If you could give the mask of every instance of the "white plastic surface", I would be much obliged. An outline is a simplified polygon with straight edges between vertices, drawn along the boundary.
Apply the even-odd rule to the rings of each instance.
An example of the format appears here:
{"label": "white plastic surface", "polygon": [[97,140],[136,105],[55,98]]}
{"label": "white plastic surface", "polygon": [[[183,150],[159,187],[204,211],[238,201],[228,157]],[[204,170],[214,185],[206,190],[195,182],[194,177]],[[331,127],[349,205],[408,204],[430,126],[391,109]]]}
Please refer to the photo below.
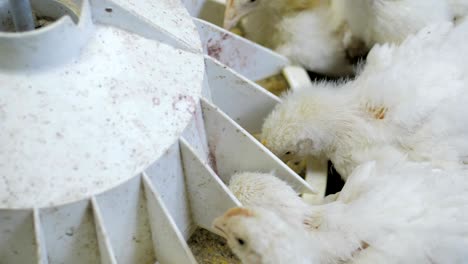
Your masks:
{"label": "white plastic surface", "polygon": [[117,262],[130,264],[135,263],[150,263],[155,261],[151,238],[150,220],[147,211],[147,202],[146,197],[143,191],[143,185],[141,181],[141,177],[136,177],[123,184],[104,193],[97,196],[96,201],[101,213],[103,222],[107,230],[113,230],[107,234]]}
{"label": "white plastic surface", "polygon": [[282,72],[288,82],[290,89],[294,91],[297,91],[301,89],[313,89],[313,87],[310,79],[305,69],[299,66],[293,65],[289,65],[284,68]]}
{"label": "white plastic surface", "polygon": [[[202,55],[187,52],[108,25],[85,23],[90,19],[88,7],[85,0],[79,26],[66,17],[49,26],[35,31],[23,33],[0,33],[0,56],[8,55],[7,60],[16,62],[14,72],[0,65],[0,79],[2,86],[0,93],[0,118],[1,122],[0,143],[0,172],[0,208],[24,208],[50,206],[83,199],[117,185],[139,173],[160,157],[179,137],[190,120],[201,92],[204,72],[204,59]],[[49,66],[45,57],[59,58]],[[70,47],[71,54],[60,53]],[[87,35],[87,43],[83,42],[81,35]],[[32,37],[43,40],[39,42],[33,42]],[[45,47],[44,53],[34,51]],[[48,51],[51,47],[58,52]],[[194,26],[192,34],[196,36]]]}
{"label": "white plastic surface", "polygon": [[144,182],[145,192],[147,196],[148,204],[147,208],[150,216],[152,229],[152,236],[154,245],[154,249],[159,263],[163,264],[164,263],[197,263],[186,243],[182,234],[180,233],[169,212],[165,207],[164,203],[160,196],[151,185],[151,182],[148,177],[144,174],[143,178]]}
{"label": "white plastic surface", "polygon": [[[19,45],[19,63],[0,66],[0,79],[9,81],[0,93],[0,118],[2,122],[0,162],[0,195],[8,195],[8,200],[0,199],[0,248],[0,263],[142,263],[197,263],[186,241],[197,227],[211,229],[211,221],[227,209],[240,204],[225,185],[232,173],[249,170],[269,172],[273,170],[297,190],[311,193],[317,186],[310,186],[248,133],[258,133],[264,118],[280,100],[251,81],[279,73],[290,63],[284,57],[196,18],[193,24],[185,9],[177,2],[169,0],[156,1],[90,0],[89,4],[80,0],[57,0],[71,5],[68,11],[82,15],[77,25],[75,19],[64,18],[27,36],[0,32],[0,53],[14,55],[13,45]],[[41,52],[34,53],[36,47],[25,45],[36,37],[50,54],[57,48],[58,57],[49,62]],[[18,183],[28,178],[38,180],[21,189]],[[203,12],[204,1],[195,1],[193,6]],[[222,49],[218,55],[208,52],[218,46]],[[57,34],[65,32],[63,40]],[[14,180],[3,175],[14,175]],[[0,13],[6,10],[0,4]]]}
{"label": "white plastic surface", "polygon": [[[94,12],[97,16],[96,21],[104,21],[114,26],[118,26],[139,34],[145,36],[158,36],[156,39],[160,41],[170,41],[170,44],[178,43],[187,48],[196,52],[200,52],[200,41],[195,28],[189,18],[189,15],[186,9],[179,1],[167,0],[160,0],[156,1],[148,0],[91,0],[96,11]],[[138,17],[138,20],[127,19],[132,16]],[[114,7],[118,7],[117,14],[114,14]],[[112,12],[109,12],[109,8],[112,8]],[[106,16],[103,12],[107,13]]]}
{"label": "white plastic surface", "polygon": [[95,226],[98,243],[98,247],[100,252],[100,259],[102,264],[113,264],[117,263],[114,252],[111,245],[110,239],[103,220],[102,214],[98,205],[95,197],[91,197],[91,201],[93,212],[95,222]]}
{"label": "white plastic surface", "polygon": [[68,263],[72,264],[85,263],[99,263],[99,253],[91,205],[86,199],[66,206],[45,209],[39,212],[40,220],[43,234],[47,234],[44,241],[47,248],[48,260],[51,263]]}
{"label": "white plastic surface", "polygon": [[265,118],[272,110],[275,105],[281,101],[278,98],[261,87],[211,58],[205,58],[206,68],[208,76],[208,82],[211,88],[211,102],[218,107],[238,124],[251,133],[257,133],[261,132],[261,127]]}
{"label": "white plastic surface", "polygon": [[205,53],[215,59],[249,79],[256,81],[278,73],[289,63],[288,59],[270,50],[225,30],[219,27],[194,17],[194,21],[199,31],[202,44]]}
{"label": "white plastic surface", "polygon": [[28,210],[0,210],[0,258],[3,263],[37,263],[37,259],[34,228],[33,217],[33,212]]}
{"label": "white plastic surface", "polygon": [[238,172],[245,171],[251,171],[268,172],[275,171],[275,174],[290,184],[297,192],[314,192],[313,188],[309,185],[288,167],[269,151],[251,135],[242,128],[233,122],[223,113],[219,109],[202,99],[202,106],[205,122],[210,153],[210,161],[214,171],[218,174],[225,183],[229,182],[230,176]]}
{"label": "white plastic surface", "polygon": [[197,224],[199,226],[212,231],[212,223],[213,219],[221,215],[227,210],[232,207],[241,206],[240,202],[232,195],[228,189],[209,166],[201,161],[185,140],[181,139],[181,152],[184,163],[186,186],[189,196],[189,200],[193,209],[192,213],[194,220]]}
{"label": "white plastic surface", "polygon": [[37,263],[41,264],[45,264],[48,263],[48,256],[47,249],[43,232],[42,228],[42,224],[40,218],[39,211],[37,208],[33,210],[34,232],[35,241],[36,247],[36,251]]}
{"label": "white plastic surface", "polygon": [[311,204],[319,204],[323,203],[325,195],[327,185],[328,173],[328,161],[323,159],[316,159],[308,156],[307,160],[306,177],[306,181],[309,185],[313,186],[316,191],[316,194],[303,194],[303,199],[307,202]]}

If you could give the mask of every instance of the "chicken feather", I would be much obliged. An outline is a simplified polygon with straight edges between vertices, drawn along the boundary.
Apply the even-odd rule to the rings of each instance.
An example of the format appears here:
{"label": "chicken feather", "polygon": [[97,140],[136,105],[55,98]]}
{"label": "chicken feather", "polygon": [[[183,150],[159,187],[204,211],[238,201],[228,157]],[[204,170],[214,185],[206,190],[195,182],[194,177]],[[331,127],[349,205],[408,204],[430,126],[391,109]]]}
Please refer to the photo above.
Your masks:
{"label": "chicken feather", "polygon": [[389,151],[408,155],[412,161],[431,161],[438,166],[458,166],[468,162],[468,143],[465,139],[468,135],[468,124],[464,115],[468,101],[468,65],[465,61],[468,56],[468,46],[462,41],[468,38],[468,21],[454,27],[450,22],[427,27],[405,41],[401,45],[387,44],[375,46],[368,56],[368,60],[355,79],[336,83],[317,83],[313,89],[304,90],[288,94],[266,119],[263,125],[261,139],[269,149],[284,160],[312,155],[328,157],[344,179],[359,164],[372,158],[383,146]]}

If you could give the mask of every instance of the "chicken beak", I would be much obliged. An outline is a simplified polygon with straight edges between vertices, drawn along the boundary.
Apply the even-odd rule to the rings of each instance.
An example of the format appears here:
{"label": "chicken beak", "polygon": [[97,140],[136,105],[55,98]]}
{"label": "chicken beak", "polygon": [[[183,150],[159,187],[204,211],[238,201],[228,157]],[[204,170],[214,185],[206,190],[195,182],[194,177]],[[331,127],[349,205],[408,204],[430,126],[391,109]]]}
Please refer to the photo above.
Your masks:
{"label": "chicken beak", "polygon": [[224,17],[223,25],[224,29],[229,30],[231,30],[239,21],[241,17],[237,13],[237,9],[232,6],[233,2],[233,0],[228,0],[227,3],[225,10]]}
{"label": "chicken beak", "polygon": [[292,159],[284,163],[294,171],[299,174],[300,173],[306,169],[306,160],[304,159]]}
{"label": "chicken beak", "polygon": [[212,224],[212,229],[214,233],[218,235],[227,239],[226,233],[224,231],[220,226],[221,226],[221,222],[223,221],[223,216],[220,216],[215,219]]}

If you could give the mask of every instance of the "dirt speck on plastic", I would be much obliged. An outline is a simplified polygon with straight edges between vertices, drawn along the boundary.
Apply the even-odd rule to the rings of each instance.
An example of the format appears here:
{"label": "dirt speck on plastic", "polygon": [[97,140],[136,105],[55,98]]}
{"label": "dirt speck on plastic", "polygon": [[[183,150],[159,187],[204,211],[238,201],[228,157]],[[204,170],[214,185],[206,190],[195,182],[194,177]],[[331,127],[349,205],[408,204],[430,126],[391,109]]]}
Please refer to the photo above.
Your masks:
{"label": "dirt speck on plastic", "polygon": [[230,250],[225,239],[204,229],[198,228],[193,234],[189,240],[188,244],[194,255],[198,263],[203,264],[239,264],[241,263],[234,254]]}

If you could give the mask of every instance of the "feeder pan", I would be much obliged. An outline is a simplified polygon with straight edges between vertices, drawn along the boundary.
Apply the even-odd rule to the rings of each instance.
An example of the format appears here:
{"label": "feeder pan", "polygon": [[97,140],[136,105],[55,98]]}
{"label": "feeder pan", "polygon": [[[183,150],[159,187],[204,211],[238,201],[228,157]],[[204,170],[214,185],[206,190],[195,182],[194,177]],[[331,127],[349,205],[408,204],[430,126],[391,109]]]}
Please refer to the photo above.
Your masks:
{"label": "feeder pan", "polygon": [[[204,52],[213,59],[234,70],[238,73],[252,81],[258,81],[274,75],[282,74],[286,79],[291,90],[297,91],[301,89],[314,89],[312,83],[305,69],[296,65],[292,65],[287,58],[271,50],[226,30],[222,28],[223,20],[223,16],[226,4],[225,0],[182,0],[189,13],[193,16],[195,24],[198,28]],[[307,160],[307,166],[305,176],[306,181],[316,190],[315,194],[304,194],[303,197],[306,201],[312,204],[318,204],[322,203],[326,190],[328,174],[328,169],[327,160],[310,157]],[[253,129],[246,127],[241,123],[240,125],[247,129],[250,133],[257,133],[261,131],[258,126]],[[231,109],[239,108],[237,102],[233,102]],[[262,123],[266,115],[265,115],[254,121]],[[248,110],[246,116],[251,114]],[[281,101],[277,98],[277,102]]]}
{"label": "feeder pan", "polygon": [[[198,226],[210,230],[212,220],[229,208],[240,204],[225,185],[233,173],[241,171],[276,171],[276,175],[289,183],[299,192],[313,192],[312,188],[251,135],[260,131],[262,121],[280,100],[251,81],[283,70],[289,63],[283,57],[201,20],[193,19],[182,4],[171,0],[151,1],[127,0],[30,0],[36,23],[41,19],[47,22],[36,30],[17,32],[8,1],[0,0],[0,79],[2,83],[0,94],[1,145],[0,164],[2,175],[0,187],[0,263],[163,263],[197,263],[186,241]],[[232,41],[232,46],[221,43],[221,49],[231,53],[237,43],[245,48],[228,65],[207,50],[210,36]],[[272,62],[263,69],[252,58]],[[245,56],[250,50],[258,53]]]}

